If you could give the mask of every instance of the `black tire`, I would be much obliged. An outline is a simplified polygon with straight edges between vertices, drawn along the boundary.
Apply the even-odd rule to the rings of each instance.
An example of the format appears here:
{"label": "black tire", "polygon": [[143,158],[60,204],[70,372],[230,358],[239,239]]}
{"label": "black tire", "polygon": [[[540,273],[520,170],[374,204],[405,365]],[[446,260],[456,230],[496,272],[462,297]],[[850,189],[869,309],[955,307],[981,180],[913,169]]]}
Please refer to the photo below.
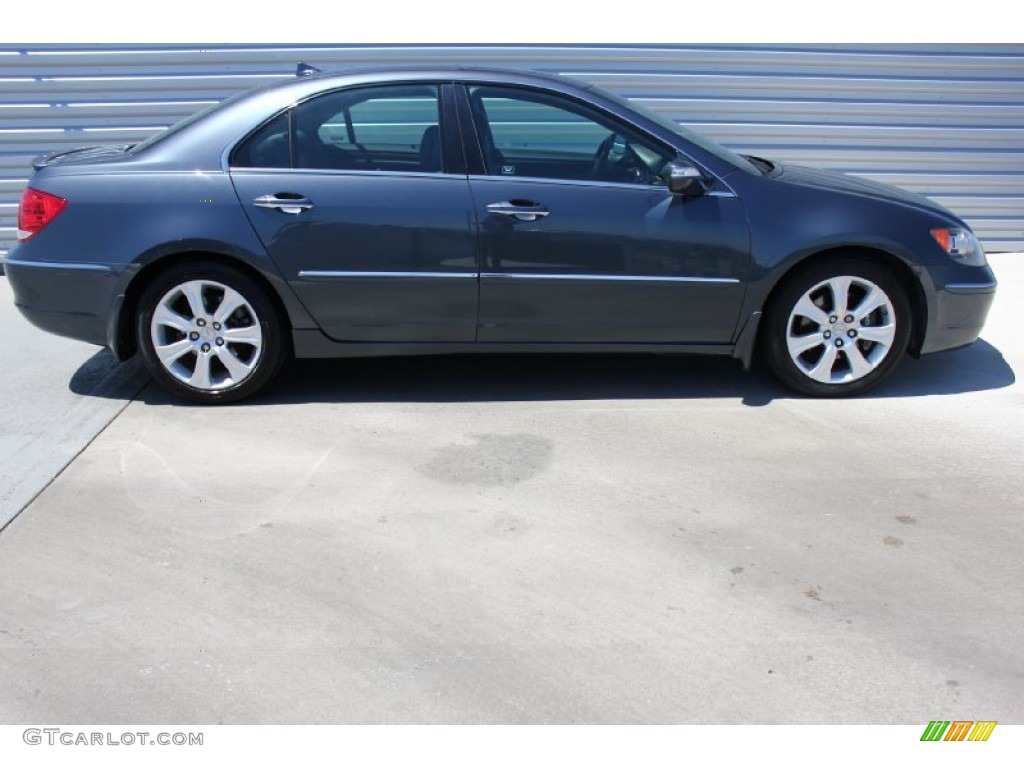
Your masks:
{"label": "black tire", "polygon": [[[785,385],[802,394],[819,397],[844,397],[858,395],[876,386],[888,376],[904,356],[911,336],[912,315],[908,292],[896,274],[874,261],[854,256],[846,256],[815,263],[788,276],[767,306],[761,335],[762,351],[774,372]],[[888,300],[861,319],[859,310],[871,308],[875,298],[883,296]],[[851,280],[844,303],[836,306],[836,295],[843,293],[847,276]],[[882,291],[868,297],[872,288]],[[809,348],[797,354],[802,346]]]}
{"label": "black tire", "polygon": [[[189,262],[171,267],[157,274],[140,296],[136,320],[137,341],[145,364],[153,378],[174,395],[197,403],[212,404],[235,402],[252,395],[273,379],[290,353],[289,338],[284,320],[268,293],[260,284],[240,271],[218,263]],[[226,312],[240,297],[243,303],[223,318],[218,311]],[[194,300],[202,303],[201,318],[192,310]],[[158,309],[162,313],[154,325]]]}

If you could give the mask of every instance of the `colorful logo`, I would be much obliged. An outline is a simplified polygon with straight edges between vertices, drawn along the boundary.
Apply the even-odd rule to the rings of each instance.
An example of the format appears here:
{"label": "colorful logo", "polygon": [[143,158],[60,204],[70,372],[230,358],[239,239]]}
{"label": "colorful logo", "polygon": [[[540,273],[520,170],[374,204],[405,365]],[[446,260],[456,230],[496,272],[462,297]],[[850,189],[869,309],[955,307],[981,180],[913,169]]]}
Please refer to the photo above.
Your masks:
{"label": "colorful logo", "polygon": [[931,721],[926,728],[920,740],[925,741],[987,741],[998,721]]}

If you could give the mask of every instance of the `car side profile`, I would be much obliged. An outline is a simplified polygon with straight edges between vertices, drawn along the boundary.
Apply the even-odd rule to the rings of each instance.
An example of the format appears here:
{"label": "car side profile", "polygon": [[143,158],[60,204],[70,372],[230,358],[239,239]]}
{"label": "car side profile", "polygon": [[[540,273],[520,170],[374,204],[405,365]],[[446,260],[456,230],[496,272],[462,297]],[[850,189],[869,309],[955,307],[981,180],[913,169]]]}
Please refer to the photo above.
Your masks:
{"label": "car side profile", "polygon": [[483,352],[641,352],[731,355],[748,367],[759,353],[788,387],[810,396],[847,396],[863,393],[883,380],[907,353],[918,355],[967,345],[979,336],[997,285],[982,248],[964,221],[927,198],[868,180],[736,154],[662,117],[586,84],[536,73],[470,69],[401,70],[301,76],[235,96],[135,146],[86,148],[39,157],[19,210],[19,240],[5,263],[18,308],[38,328],[111,348],[121,360],[139,352],[153,377],[178,396],[207,404],[249,397],[273,378],[287,358]]}

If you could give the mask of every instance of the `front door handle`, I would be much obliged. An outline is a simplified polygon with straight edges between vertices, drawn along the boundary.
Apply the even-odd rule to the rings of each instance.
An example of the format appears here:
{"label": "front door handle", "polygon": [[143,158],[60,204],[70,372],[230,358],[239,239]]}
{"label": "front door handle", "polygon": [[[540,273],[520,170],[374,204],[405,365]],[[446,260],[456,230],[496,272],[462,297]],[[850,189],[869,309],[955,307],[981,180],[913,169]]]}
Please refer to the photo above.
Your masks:
{"label": "front door handle", "polygon": [[519,221],[530,222],[547,216],[551,213],[546,207],[532,201],[522,200],[511,200],[487,205],[488,213],[509,217]]}
{"label": "front door handle", "polygon": [[255,198],[252,203],[257,207],[280,210],[285,213],[296,215],[305,210],[311,209],[315,205],[306,197],[297,193],[278,193],[271,195],[266,195]]}

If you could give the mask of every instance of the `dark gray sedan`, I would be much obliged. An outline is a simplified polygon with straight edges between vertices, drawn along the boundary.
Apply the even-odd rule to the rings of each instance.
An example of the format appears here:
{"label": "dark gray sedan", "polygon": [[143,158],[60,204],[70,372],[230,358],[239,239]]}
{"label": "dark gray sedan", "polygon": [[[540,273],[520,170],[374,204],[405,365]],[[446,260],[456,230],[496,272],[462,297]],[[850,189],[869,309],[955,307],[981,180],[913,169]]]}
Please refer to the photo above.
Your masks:
{"label": "dark gray sedan", "polygon": [[907,352],[916,355],[967,345],[978,337],[997,286],[980,245],[964,221],[924,197],[866,180],[737,155],[660,117],[584,84],[538,74],[456,69],[397,71],[299,77],[232,98],[136,146],[80,149],[39,158],[19,212],[20,241],[5,262],[17,305],[28,319],[44,330],[110,347],[121,359],[140,351],[154,378],[179,396],[206,403],[236,401],[266,385],[287,358],[483,352],[669,352],[732,355],[747,365],[760,352],[782,381],[803,394],[830,396],[858,394],[881,382]]}

